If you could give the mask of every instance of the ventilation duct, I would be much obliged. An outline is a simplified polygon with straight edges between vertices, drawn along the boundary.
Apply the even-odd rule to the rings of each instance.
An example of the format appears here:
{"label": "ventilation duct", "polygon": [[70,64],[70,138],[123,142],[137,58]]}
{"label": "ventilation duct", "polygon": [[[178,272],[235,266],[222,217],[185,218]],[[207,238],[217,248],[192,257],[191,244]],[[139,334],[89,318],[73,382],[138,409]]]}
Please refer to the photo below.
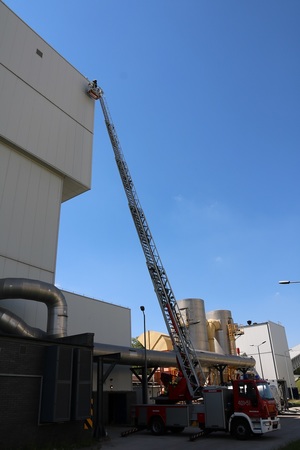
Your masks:
{"label": "ventilation duct", "polygon": [[[63,337],[67,335],[67,306],[65,298],[59,289],[52,285],[47,283],[35,280],[10,278],[0,279],[0,299],[10,299],[19,298],[41,302],[45,303],[48,308],[48,318],[47,333],[39,329],[31,327],[13,313],[0,307],[0,326],[1,330],[13,334],[37,338],[52,337]],[[145,352],[143,348],[132,348],[100,343],[95,343],[93,353],[95,357],[102,357],[106,360],[114,359],[114,355],[118,354],[118,364],[135,366],[144,364],[145,358]],[[227,355],[206,351],[197,350],[197,355],[201,363],[206,366],[212,366],[223,364],[238,368],[251,368],[256,364],[253,358],[231,355]],[[146,354],[148,367],[177,367],[177,362],[175,351],[161,351],[147,350]]]}
{"label": "ventilation duct", "polygon": [[[51,284],[37,280],[18,278],[7,278],[3,279],[0,279],[0,300],[7,299],[20,299],[38,301],[46,304],[48,310],[47,327],[47,336],[50,336],[54,338],[65,337],[67,334],[67,304],[65,298],[60,290]],[[3,320],[5,325],[11,328],[15,327],[15,331],[17,334],[24,325],[24,321],[22,325],[22,320],[11,315],[11,319],[4,315],[1,320],[1,324]]]}
{"label": "ventilation duct", "polygon": [[[119,355],[118,364],[136,366],[144,365],[145,357],[145,352],[144,348],[132,348],[100,343],[94,343],[94,357],[103,357],[104,360],[109,360],[114,359],[115,355]],[[202,351],[196,350],[197,356],[202,366],[216,366],[222,364],[237,368],[251,368],[255,366],[255,359],[251,357],[245,357],[233,355],[227,355],[206,351]],[[175,351],[163,351],[147,350],[146,354],[148,367],[177,367],[177,361]]]}
{"label": "ventilation duct", "polygon": [[4,308],[0,307],[0,326],[1,332],[12,334],[24,337],[30,337],[40,339],[47,338],[47,333],[42,330],[38,328],[31,327],[24,321],[19,317],[10,311]]}

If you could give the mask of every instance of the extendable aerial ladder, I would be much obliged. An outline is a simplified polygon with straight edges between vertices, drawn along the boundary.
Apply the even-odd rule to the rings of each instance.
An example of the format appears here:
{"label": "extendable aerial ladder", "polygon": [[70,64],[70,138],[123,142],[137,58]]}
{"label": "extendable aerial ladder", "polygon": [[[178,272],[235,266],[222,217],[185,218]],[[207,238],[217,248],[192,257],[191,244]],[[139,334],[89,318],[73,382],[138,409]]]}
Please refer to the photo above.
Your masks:
{"label": "extendable aerial ladder", "polygon": [[120,145],[119,140],[106,103],[102,89],[97,86],[97,81],[89,82],[88,93],[92,99],[100,101],[107,129],[114,153],[120,175],[127,198],[130,210],[140,241],[145,256],[148,269],[163,315],[169,333],[171,338],[176,355],[179,367],[186,381],[188,390],[191,398],[197,398],[201,395],[202,387],[205,383],[205,378],[195,350],[190,338],[188,329],[186,326],[160,258],[149,227],[144,213],[137,195],[129,170]]}

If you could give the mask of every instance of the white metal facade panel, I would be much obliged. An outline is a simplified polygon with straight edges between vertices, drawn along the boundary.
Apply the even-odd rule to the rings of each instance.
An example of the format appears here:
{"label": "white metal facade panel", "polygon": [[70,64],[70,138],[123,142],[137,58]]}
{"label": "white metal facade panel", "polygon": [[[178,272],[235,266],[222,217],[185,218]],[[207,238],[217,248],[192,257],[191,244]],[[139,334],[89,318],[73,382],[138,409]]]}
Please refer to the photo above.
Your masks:
{"label": "white metal facade panel", "polygon": [[26,278],[40,280],[50,283],[53,283],[53,273],[49,272],[50,271],[45,271],[37,267],[31,266],[27,264],[16,261],[12,259],[0,256],[0,273],[2,278],[10,277],[12,275],[17,278]]}
{"label": "white metal facade panel", "polygon": [[[0,1],[0,226],[0,277],[28,277],[52,283],[54,278],[60,210],[61,202],[85,191],[90,187],[91,175],[92,136],[94,103],[85,93],[87,82],[84,77],[65,60],[19,18],[5,5]],[[37,49],[43,53],[42,57],[37,54]]]}
{"label": "white metal facade panel", "polygon": [[[67,332],[68,336],[84,333],[94,333],[94,343],[100,343],[131,347],[131,314],[130,309],[90,298],[66,291],[61,291],[66,299],[68,311]],[[42,303],[30,300],[14,299],[1,301],[0,305],[8,309],[16,314],[24,320],[29,325],[47,331],[47,307]]]}
{"label": "white metal facade panel", "polygon": [[[0,278],[13,277],[31,278],[53,283],[54,279],[60,210],[61,202],[81,193],[90,188],[94,108],[94,102],[86,94],[87,80],[9,9],[0,1]],[[131,318],[129,309],[65,292],[68,308],[68,336],[89,332],[95,334],[95,342],[131,346]],[[1,305],[16,314],[31,326],[47,330],[47,307],[43,303],[21,299],[1,300]],[[122,367],[113,371],[108,382],[115,387],[120,386],[131,389],[131,374],[128,368]],[[128,374],[124,383],[124,373]],[[43,53],[40,57],[37,50]]]}
{"label": "white metal facade panel", "polygon": [[[68,114],[81,124],[91,132],[93,131],[94,109],[94,103],[88,96],[84,95],[84,90],[77,89],[86,87],[86,80],[84,76],[59,54],[47,43],[5,5],[1,1],[0,6],[0,21],[1,63],[11,71],[16,74],[38,92],[45,96],[50,101]],[[36,52],[37,48],[44,54],[41,58]]]}
{"label": "white metal facade panel", "polygon": [[294,386],[294,377],[291,359],[288,344],[284,327],[282,325],[271,322],[268,323],[274,352],[274,356],[276,363],[277,371],[279,379],[285,379],[288,383],[289,388],[290,385]]}
{"label": "white metal facade panel", "polygon": [[275,322],[268,322],[268,324],[272,341],[273,347],[274,345],[275,354],[281,355],[285,354],[284,353],[288,348],[288,344],[284,327],[282,325],[274,323]]}
{"label": "white metal facade panel", "polygon": [[[23,150],[33,155],[70,178],[81,184],[81,193],[90,188],[91,180],[91,168],[94,108],[94,102],[86,94],[87,80],[73,67],[0,1],[0,134]],[[37,49],[43,53],[42,57],[36,53]]]}
{"label": "white metal facade panel", "polygon": [[[268,323],[262,323],[260,324],[255,324],[248,326],[244,328],[244,334],[239,337],[236,342],[236,346],[240,349],[241,354],[245,353],[249,356],[253,356],[256,362],[256,369],[258,373],[261,377],[272,379],[277,378],[275,375],[275,366],[273,361],[272,363],[272,350],[268,330]],[[263,341],[267,341],[264,344],[260,345]],[[259,345],[259,353],[257,347]]]}
{"label": "white metal facade panel", "polygon": [[[253,356],[256,361],[256,368],[260,376],[270,380],[279,379],[283,379],[288,380],[289,375],[293,381],[291,362],[289,357],[288,346],[285,330],[283,326],[270,321],[268,322],[244,327],[244,334],[237,339],[236,345],[240,350],[241,354],[245,353],[249,356]],[[262,344],[265,340],[266,342]]]}
{"label": "white metal facade panel", "polygon": [[[38,268],[41,281],[53,281],[55,269],[59,219],[63,180],[57,174],[53,173],[20,154],[0,143],[0,231],[0,259],[7,261],[2,266],[1,277],[28,276],[28,267]],[[15,270],[9,270],[16,267],[16,263],[23,264],[25,274],[20,274],[22,270],[20,265],[17,276]],[[14,262],[12,267],[7,264],[8,259]]]}
{"label": "white metal facade panel", "polygon": [[62,291],[67,301],[68,307],[68,335],[84,333],[89,332],[94,333],[94,342],[99,343],[105,343],[114,345],[131,346],[131,318],[130,309],[82,296],[66,291]]}

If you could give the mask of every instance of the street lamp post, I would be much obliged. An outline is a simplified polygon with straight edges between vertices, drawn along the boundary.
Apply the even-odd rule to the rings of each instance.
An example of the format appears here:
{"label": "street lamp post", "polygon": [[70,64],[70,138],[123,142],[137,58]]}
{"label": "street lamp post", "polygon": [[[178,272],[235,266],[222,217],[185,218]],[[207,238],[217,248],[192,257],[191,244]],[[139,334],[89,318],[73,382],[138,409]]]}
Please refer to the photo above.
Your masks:
{"label": "street lamp post", "polygon": [[143,314],[144,334],[144,362],[143,375],[142,380],[143,378],[143,403],[146,404],[148,403],[148,388],[147,369],[147,351],[146,332],[146,325],[145,308],[144,306],[140,306],[140,310],[141,310]]}
{"label": "street lamp post", "polygon": [[263,380],[264,378],[263,368],[262,364],[260,350],[260,346],[266,343],[266,341],[263,341],[261,344],[257,345],[252,344],[249,346],[257,347],[258,354],[259,358],[261,371],[262,377]]}
{"label": "street lamp post", "polygon": [[300,283],[300,281],[294,281],[286,280],[282,280],[284,281],[279,281],[279,284],[287,284]]}

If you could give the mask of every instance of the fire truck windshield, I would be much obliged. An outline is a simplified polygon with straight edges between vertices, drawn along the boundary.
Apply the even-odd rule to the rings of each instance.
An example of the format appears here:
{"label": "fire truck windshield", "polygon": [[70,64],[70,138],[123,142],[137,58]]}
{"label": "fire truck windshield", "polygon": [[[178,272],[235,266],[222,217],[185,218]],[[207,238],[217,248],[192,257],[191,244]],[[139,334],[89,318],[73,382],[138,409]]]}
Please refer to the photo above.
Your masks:
{"label": "fire truck windshield", "polygon": [[257,387],[260,397],[266,400],[273,400],[274,398],[269,385],[267,383],[263,383],[256,383]]}

